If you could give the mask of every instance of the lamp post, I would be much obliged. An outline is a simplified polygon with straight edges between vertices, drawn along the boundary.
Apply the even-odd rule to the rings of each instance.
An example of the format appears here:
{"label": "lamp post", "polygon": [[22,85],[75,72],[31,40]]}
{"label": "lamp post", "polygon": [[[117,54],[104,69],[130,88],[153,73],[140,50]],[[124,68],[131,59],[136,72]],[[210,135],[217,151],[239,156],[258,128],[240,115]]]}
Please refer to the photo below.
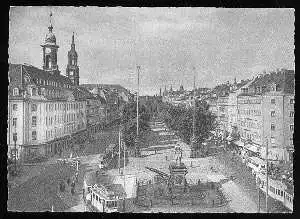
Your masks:
{"label": "lamp post", "polygon": [[15,175],[17,172],[17,159],[16,161],[17,154],[17,150],[16,145],[17,139],[16,126],[15,126],[13,135],[14,147],[14,165]]}
{"label": "lamp post", "polygon": [[268,186],[269,188],[268,181],[268,139],[266,139],[266,213],[268,213]]}

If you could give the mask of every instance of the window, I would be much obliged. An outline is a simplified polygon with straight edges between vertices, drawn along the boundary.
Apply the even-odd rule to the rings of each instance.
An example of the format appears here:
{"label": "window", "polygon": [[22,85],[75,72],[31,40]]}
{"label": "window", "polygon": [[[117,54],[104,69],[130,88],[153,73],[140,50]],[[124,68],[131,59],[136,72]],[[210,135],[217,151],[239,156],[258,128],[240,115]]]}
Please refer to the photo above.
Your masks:
{"label": "window", "polygon": [[32,96],[36,96],[37,92],[36,93],[36,88],[32,88]]}
{"label": "window", "polygon": [[19,94],[19,89],[18,88],[14,88],[13,91],[13,96],[18,96]]}
{"label": "window", "polygon": [[13,125],[15,128],[17,125],[17,118],[13,118],[12,126]]}
{"label": "window", "polygon": [[294,131],[294,125],[292,125],[294,124],[290,125],[290,131]]}
{"label": "window", "polygon": [[294,111],[290,111],[290,117],[294,117]]}
{"label": "window", "polygon": [[36,104],[32,104],[31,107],[31,111],[33,112],[37,111],[37,105]]}
{"label": "window", "polygon": [[275,137],[271,137],[271,145],[274,146],[275,146]]}
{"label": "window", "polygon": [[275,99],[271,99],[271,104],[275,104]]}
{"label": "window", "polygon": [[271,111],[271,117],[275,117],[275,111]]}
{"label": "window", "polygon": [[32,131],[32,140],[36,140],[37,139],[37,135],[36,131]]}
{"label": "window", "polygon": [[275,125],[273,124],[271,124],[271,130],[274,131],[275,131]]}
{"label": "window", "polygon": [[17,104],[13,104],[12,107],[15,112],[17,109]]}
{"label": "window", "polygon": [[37,117],[36,116],[32,116],[32,127],[36,127],[37,119]]}
{"label": "window", "polygon": [[294,104],[294,99],[290,99],[290,104]]}

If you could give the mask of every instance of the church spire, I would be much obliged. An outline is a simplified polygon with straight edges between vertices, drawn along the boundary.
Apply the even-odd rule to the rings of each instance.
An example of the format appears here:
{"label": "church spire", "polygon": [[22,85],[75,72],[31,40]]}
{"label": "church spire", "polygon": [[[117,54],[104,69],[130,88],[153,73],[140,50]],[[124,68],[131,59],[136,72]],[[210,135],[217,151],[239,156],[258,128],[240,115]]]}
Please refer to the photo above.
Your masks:
{"label": "church spire", "polygon": [[71,49],[74,49],[75,51],[75,47],[74,36],[74,31],[72,37]]}
{"label": "church spire", "polygon": [[66,76],[70,78],[74,85],[77,86],[79,85],[79,69],[77,61],[78,61],[78,57],[77,53],[75,49],[74,34],[74,32],[73,31],[72,37],[71,48],[69,52],[68,50],[68,63],[66,71]]}
{"label": "church spire", "polygon": [[49,28],[49,33],[52,33],[53,28],[52,23],[52,19],[51,21],[52,16],[52,12],[50,12],[49,19],[49,25],[48,30]]}

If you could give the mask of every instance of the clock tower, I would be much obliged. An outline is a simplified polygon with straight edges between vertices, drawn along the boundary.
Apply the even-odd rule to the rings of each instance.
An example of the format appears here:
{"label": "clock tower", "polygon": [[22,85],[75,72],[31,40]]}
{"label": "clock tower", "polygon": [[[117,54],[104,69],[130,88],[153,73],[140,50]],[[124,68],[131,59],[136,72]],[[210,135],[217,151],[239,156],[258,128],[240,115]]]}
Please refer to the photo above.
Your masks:
{"label": "clock tower", "polygon": [[79,67],[77,63],[78,57],[78,55],[75,49],[74,36],[74,31],[72,37],[71,49],[68,53],[68,62],[66,70],[66,76],[71,79],[71,80],[75,86],[79,86]]}
{"label": "clock tower", "polygon": [[50,13],[50,24],[48,28],[49,32],[47,34],[45,39],[45,43],[42,45],[41,46],[43,49],[43,70],[48,71],[52,74],[56,75],[60,74],[57,63],[57,52],[59,47],[60,46],[56,45],[56,38],[52,31],[53,29],[53,27],[51,21],[52,13]]}

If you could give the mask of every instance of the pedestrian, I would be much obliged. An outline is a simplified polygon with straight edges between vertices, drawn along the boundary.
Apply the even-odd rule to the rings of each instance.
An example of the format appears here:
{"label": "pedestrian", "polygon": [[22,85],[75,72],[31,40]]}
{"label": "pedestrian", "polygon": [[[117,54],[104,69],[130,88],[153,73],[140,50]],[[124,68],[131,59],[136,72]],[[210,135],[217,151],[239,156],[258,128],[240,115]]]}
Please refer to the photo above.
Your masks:
{"label": "pedestrian", "polygon": [[75,181],[78,182],[78,170],[75,174]]}
{"label": "pedestrian", "polygon": [[67,180],[67,184],[70,185],[70,181],[71,181],[69,177]]}
{"label": "pedestrian", "polygon": [[74,195],[75,191],[75,182],[73,181],[71,185],[71,194]]}

